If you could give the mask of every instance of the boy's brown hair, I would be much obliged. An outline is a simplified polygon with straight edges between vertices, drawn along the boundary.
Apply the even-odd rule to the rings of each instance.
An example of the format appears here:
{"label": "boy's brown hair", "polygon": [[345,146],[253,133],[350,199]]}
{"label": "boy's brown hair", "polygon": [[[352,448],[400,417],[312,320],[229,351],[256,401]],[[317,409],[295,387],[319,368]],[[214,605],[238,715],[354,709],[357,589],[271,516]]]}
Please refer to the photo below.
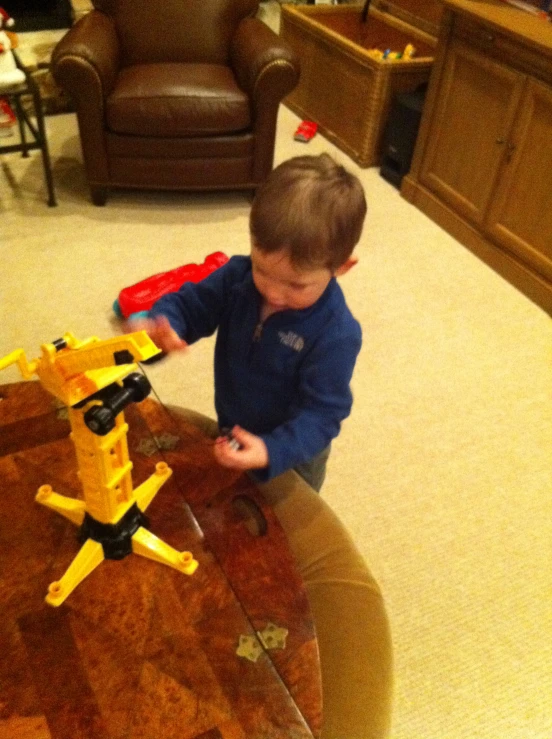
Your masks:
{"label": "boy's brown hair", "polygon": [[358,178],[336,162],[327,153],[316,156],[300,156],[287,160],[274,169],[263,184],[257,189],[250,215],[250,230],[253,242],[261,252],[270,253],[284,249],[288,251],[291,263],[299,269],[327,267],[333,272],[347,261],[360,238],[367,209],[363,188]]}

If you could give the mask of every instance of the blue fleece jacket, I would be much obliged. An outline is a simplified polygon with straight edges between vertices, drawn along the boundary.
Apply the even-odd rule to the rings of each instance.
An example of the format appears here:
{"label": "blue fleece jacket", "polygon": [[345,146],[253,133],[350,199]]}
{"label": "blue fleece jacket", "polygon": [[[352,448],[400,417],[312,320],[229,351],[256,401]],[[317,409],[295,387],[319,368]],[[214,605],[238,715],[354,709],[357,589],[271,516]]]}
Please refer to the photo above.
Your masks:
{"label": "blue fleece jacket", "polygon": [[152,307],[151,316],[165,315],[176,332],[189,344],[218,330],[214,360],[215,382],[215,404],[220,427],[231,427],[237,424],[262,438],[267,446],[270,463],[266,469],[256,471],[258,479],[267,480],[312,458],[326,447],[339,433],[341,421],[349,415],[353,403],[349,385],[361,343],[361,329],[349,310],[336,279],[332,278],[326,290],[313,306],[302,310],[286,310],[272,314],[264,322],[260,322],[261,297],[254,285],[250,257],[236,256],[199,283],[185,283],[178,292],[165,295]]}

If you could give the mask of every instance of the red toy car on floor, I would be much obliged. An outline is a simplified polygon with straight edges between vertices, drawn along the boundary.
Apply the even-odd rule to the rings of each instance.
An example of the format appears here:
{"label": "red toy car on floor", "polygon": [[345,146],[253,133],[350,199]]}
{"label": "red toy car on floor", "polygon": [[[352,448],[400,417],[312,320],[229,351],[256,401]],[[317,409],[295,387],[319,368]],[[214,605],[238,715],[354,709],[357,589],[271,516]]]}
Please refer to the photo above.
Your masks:
{"label": "red toy car on floor", "polygon": [[186,282],[199,282],[228,261],[228,257],[223,252],[216,252],[208,255],[202,265],[188,264],[166,272],[156,274],[122,290],[113,305],[113,310],[119,318],[127,319],[148,312],[156,301],[165,294],[176,291]]}
{"label": "red toy car on floor", "polygon": [[294,137],[295,140],[303,142],[307,142],[311,140],[315,135],[319,126],[315,122],[309,121],[302,121],[295,132]]}

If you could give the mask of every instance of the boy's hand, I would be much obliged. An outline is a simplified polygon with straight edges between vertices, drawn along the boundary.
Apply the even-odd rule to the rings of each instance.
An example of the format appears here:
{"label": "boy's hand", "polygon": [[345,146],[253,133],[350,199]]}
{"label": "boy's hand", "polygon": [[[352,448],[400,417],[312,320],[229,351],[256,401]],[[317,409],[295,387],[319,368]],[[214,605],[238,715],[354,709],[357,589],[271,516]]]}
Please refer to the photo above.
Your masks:
{"label": "boy's hand", "polygon": [[189,345],[181,339],[171,326],[168,320],[165,316],[158,316],[154,318],[131,321],[128,324],[130,331],[136,331],[145,330],[149,336],[159,349],[166,353],[185,350]]}
{"label": "boy's hand", "polygon": [[217,439],[214,446],[214,452],[216,460],[223,466],[230,468],[244,470],[265,468],[269,463],[269,458],[268,451],[264,442],[261,438],[246,431],[239,426],[235,426],[231,432],[232,436],[239,444],[241,448],[236,450],[232,448],[228,437],[222,436]]}

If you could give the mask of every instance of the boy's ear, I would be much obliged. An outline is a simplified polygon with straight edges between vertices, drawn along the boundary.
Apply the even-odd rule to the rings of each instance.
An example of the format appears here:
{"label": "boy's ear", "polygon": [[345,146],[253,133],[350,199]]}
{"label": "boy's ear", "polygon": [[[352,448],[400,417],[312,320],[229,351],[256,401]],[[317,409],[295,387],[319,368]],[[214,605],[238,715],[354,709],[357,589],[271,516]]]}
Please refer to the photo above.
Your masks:
{"label": "boy's ear", "polygon": [[334,274],[336,277],[341,276],[345,274],[353,267],[358,263],[358,257],[352,255],[339,267],[335,270]]}

